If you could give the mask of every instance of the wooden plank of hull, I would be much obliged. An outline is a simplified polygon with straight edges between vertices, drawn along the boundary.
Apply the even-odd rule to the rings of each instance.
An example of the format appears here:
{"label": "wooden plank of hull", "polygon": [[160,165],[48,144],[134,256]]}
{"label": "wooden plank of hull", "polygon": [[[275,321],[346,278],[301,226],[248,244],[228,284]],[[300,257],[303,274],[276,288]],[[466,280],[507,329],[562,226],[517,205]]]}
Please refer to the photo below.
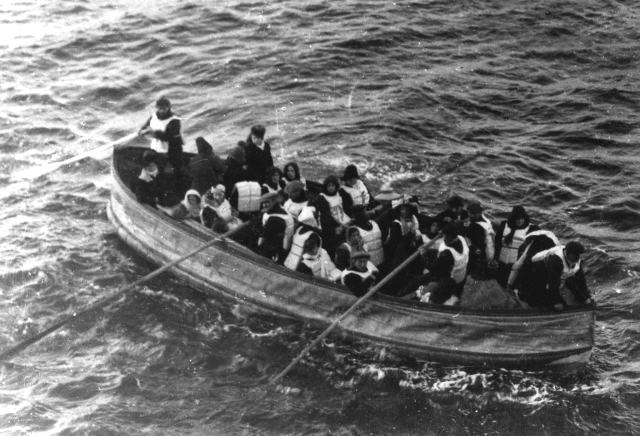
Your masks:
{"label": "wooden plank of hull", "polygon": [[[415,356],[451,363],[513,367],[534,367],[547,365],[572,366],[586,362],[591,354],[595,317],[593,309],[573,309],[558,313],[535,310],[502,310],[484,311],[428,305],[380,296],[369,301],[345,320],[340,326],[355,337],[364,338]],[[233,241],[219,243],[173,268],[172,272],[193,287],[209,294],[235,298],[262,309],[325,326],[354,303],[355,297],[343,287],[329,282],[298,274],[258,256]],[[208,232],[179,223],[149,207],[140,204],[114,171],[114,181],[108,215],[122,238],[132,247],[155,263],[161,264],[177,258],[212,238]]]}

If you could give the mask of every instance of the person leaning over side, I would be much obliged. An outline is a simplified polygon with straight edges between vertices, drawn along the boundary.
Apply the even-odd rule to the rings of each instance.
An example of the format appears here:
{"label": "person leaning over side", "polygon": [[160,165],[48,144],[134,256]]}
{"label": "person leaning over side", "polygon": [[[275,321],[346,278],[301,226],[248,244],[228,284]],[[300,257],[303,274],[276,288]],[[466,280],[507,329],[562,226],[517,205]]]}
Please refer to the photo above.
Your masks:
{"label": "person leaning over side", "polygon": [[[181,185],[184,181],[184,175],[182,170],[183,164],[183,139],[181,133],[181,120],[172,111],[170,102],[166,97],[162,97],[156,101],[156,110],[138,132],[139,135],[152,135],[151,148],[160,154],[161,158],[165,156],[172,167],[177,181]],[[159,166],[159,171],[164,173],[166,162],[162,162]]]}
{"label": "person leaning over side", "polygon": [[265,181],[267,168],[274,165],[270,144],[264,140],[266,130],[264,126],[259,125],[252,126],[246,142],[245,150],[248,176],[250,181],[257,181],[261,186]]}
{"label": "person leaning over side", "polygon": [[357,297],[362,297],[372,288],[376,281],[378,270],[369,260],[370,254],[366,252],[354,252],[351,257],[351,266],[342,272],[341,277],[341,282]]}

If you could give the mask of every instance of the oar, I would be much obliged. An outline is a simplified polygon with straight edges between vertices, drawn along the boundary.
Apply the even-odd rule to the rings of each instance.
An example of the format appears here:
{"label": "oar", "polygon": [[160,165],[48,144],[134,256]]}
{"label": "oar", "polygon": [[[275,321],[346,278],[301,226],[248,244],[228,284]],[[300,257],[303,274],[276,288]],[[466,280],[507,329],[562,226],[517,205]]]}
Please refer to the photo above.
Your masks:
{"label": "oar", "polygon": [[106,151],[115,146],[129,141],[138,136],[138,133],[136,132],[114,141],[62,161],[43,165],[39,167],[26,169],[12,174],[14,177],[24,179],[34,179],[54,171],[61,167],[81,160],[85,158],[94,156],[96,154]]}
{"label": "oar", "polygon": [[[359,299],[345,312],[338,318],[310,344],[278,375],[271,379],[270,383],[273,384],[283,377],[312,349],[327,336],[348,316],[357,308],[365,302],[379,290],[383,286],[408,265],[420,254],[420,249],[418,249],[401,264],[390,273],[380,282],[372,288],[363,296]],[[439,238],[439,237],[432,240],[424,246],[419,248],[428,248],[434,244]]]}
{"label": "oar", "polygon": [[223,240],[248,226],[252,221],[248,221],[235,228],[219,236],[214,237],[212,240],[183,256],[167,264],[127,286],[119,290],[108,296],[102,298],[91,304],[85,306],[71,315],[55,323],[46,329],[27,340],[3,352],[0,356],[0,361],[3,361],[13,356],[29,346],[62,327],[71,320],[86,313],[103,307],[127,292],[139,285],[155,277],[164,272],[168,269],[193,256],[220,241]]}

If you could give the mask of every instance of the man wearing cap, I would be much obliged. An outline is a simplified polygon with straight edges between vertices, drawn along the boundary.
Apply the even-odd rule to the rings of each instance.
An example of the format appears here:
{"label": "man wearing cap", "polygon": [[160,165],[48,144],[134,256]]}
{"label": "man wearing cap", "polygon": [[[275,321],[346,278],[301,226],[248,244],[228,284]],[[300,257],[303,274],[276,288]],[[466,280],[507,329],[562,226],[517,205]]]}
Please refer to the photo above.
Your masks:
{"label": "man wearing cap", "polygon": [[471,202],[467,208],[469,215],[469,221],[464,223],[463,229],[463,233],[469,242],[470,257],[469,260],[469,273],[476,278],[480,278],[487,275],[487,268],[496,269],[497,263],[494,259],[495,247],[494,243],[495,232],[492,224],[483,214],[483,207],[477,202]]}
{"label": "man wearing cap", "polygon": [[530,265],[524,265],[532,270],[527,276],[536,279],[520,283],[518,297],[533,307],[553,306],[558,310],[562,310],[567,305],[560,293],[560,289],[563,285],[572,292],[579,304],[588,304],[592,302],[592,298],[587,286],[585,276],[582,267],[581,255],[585,250],[583,245],[575,241],[571,241],[564,246],[560,245],[540,252],[531,257]]}
{"label": "man wearing cap", "polygon": [[364,296],[371,288],[375,283],[378,270],[369,260],[370,254],[366,252],[356,252],[351,254],[351,266],[342,272],[341,278],[341,282],[350,289],[352,293],[358,297]]}
{"label": "man wearing cap", "polygon": [[258,241],[258,250],[264,256],[270,258],[278,263],[284,263],[287,251],[289,250],[294,232],[294,221],[292,217],[284,211],[278,202],[278,194],[275,192],[270,192],[261,196],[260,199],[263,213],[261,221],[262,224],[261,235]]}
{"label": "man wearing cap", "polygon": [[[150,147],[161,155],[161,157],[166,156],[172,167],[177,180],[181,183],[183,180],[183,174],[182,170],[183,162],[183,141],[181,133],[181,123],[180,119],[172,113],[170,101],[166,97],[162,97],[156,101],[156,110],[138,132],[139,135],[145,135],[150,134],[152,138]],[[160,172],[164,172],[164,164],[160,163]]]}
{"label": "man wearing cap", "polygon": [[340,194],[343,198],[343,202],[345,211],[348,215],[351,215],[351,207],[356,206],[364,206],[366,210],[369,207],[371,198],[368,189],[362,180],[360,179],[356,165],[348,165],[345,170],[344,174],[341,178],[344,184],[340,189]]}
{"label": "man wearing cap", "polygon": [[266,130],[264,126],[260,125],[253,125],[247,138],[245,148],[247,169],[249,180],[256,181],[261,185],[265,182],[267,168],[274,166],[270,143],[264,141]]}

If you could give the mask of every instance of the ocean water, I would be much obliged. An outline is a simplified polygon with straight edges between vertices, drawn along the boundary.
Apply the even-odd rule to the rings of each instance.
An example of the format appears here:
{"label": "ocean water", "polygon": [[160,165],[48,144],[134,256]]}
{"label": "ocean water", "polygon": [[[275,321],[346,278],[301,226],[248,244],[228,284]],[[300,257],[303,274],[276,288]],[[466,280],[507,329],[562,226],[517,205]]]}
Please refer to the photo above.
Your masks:
{"label": "ocean water", "polygon": [[[0,113],[0,351],[21,342],[64,315],[147,274],[153,269],[118,239],[105,214],[110,185],[108,155],[103,153],[30,182],[14,178],[12,173],[70,157],[131,134],[144,123],[158,97],[166,95],[183,121],[187,149],[193,149],[196,136],[204,136],[221,156],[246,136],[252,123],[265,124],[279,165],[295,159],[308,178],[320,179],[354,162],[375,188],[387,182],[403,193],[415,190],[426,209],[436,211],[452,193],[481,202],[493,220],[503,220],[515,204],[524,205],[536,223],[555,232],[563,240],[579,239],[589,248],[585,258],[589,285],[597,301],[596,346],[587,368],[572,374],[471,369],[405,359],[366,342],[350,342],[335,334],[301,363],[283,388],[271,389],[266,380],[282,370],[320,332],[293,320],[272,317],[200,295],[167,276],[146,283],[106,309],[73,322],[0,366],[0,435],[515,435],[634,435],[640,432],[640,326],[639,322],[640,204],[638,133],[640,5],[631,1],[331,1],[73,0],[7,0],[0,5],[1,108]],[[460,159],[480,151],[485,155],[451,172],[446,171]],[[421,182],[448,173],[426,186]]]}

